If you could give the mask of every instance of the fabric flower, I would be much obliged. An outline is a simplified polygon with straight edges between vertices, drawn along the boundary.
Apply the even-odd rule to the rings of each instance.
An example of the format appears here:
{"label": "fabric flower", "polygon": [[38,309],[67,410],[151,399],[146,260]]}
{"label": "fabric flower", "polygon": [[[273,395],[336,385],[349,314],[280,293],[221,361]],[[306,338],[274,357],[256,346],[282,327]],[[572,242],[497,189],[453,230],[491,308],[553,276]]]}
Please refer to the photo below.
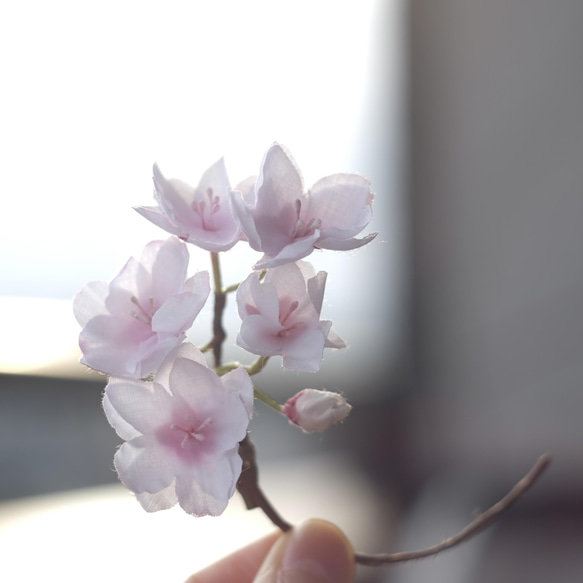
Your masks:
{"label": "fabric flower", "polygon": [[222,157],[204,173],[197,187],[194,188],[179,180],[165,178],[157,166],[153,166],[154,197],[159,206],[139,206],[134,209],[156,225],[188,242],[208,251],[215,252],[225,251],[233,247],[240,237],[240,231],[231,213],[229,198],[230,184]]}
{"label": "fabric flower", "polygon": [[203,354],[191,344],[184,343],[172,351],[164,361],[152,382],[142,382],[129,379],[111,378],[105,390],[103,404],[108,420],[120,437],[126,441],[117,452],[114,459],[115,467],[123,484],[136,494],[138,500],[144,509],[150,512],[167,509],[178,503],[187,513],[198,516],[209,515],[217,516],[223,512],[235,490],[243,463],[238,453],[239,444],[245,437],[253,406],[253,389],[249,374],[241,367],[220,377],[207,367]]}
{"label": "fabric flower", "polygon": [[185,339],[185,334],[202,308],[210,292],[209,272],[200,272],[185,281],[189,259],[188,248],[178,238],[172,237],[165,241],[154,241],[145,246],[140,261],[131,258],[111,283],[93,282],[84,287],[74,299],[73,306],[76,319],[83,328],[78,340],[83,354],[81,362],[94,369],[111,375],[134,378],[143,378],[155,371],[167,354]]}
{"label": "fabric flower", "polygon": [[266,277],[261,282],[259,273],[253,273],[238,287],[236,299],[242,323],[237,339],[237,344],[252,353],[264,356],[283,355],[283,367],[288,369],[314,372],[319,370],[323,354],[324,347],[345,348],[345,342],[331,330],[331,321],[319,320],[321,310],[327,273],[322,270],[316,274],[311,264],[301,261],[284,265],[268,270]]}
{"label": "fabric flower", "polygon": [[307,388],[301,391],[287,401],[282,408],[282,413],[287,416],[292,423],[301,427],[303,431],[307,433],[326,430],[330,426],[345,419],[352,408],[342,396],[336,393]]}
{"label": "fabric flower", "polygon": [[360,240],[355,238],[368,224],[372,216],[373,197],[368,179],[355,174],[336,174],[320,179],[306,194],[300,172],[290,153],[282,146],[276,143],[266,152],[256,184],[246,192],[233,191],[231,198],[233,205],[233,214],[252,248],[265,254],[253,268],[260,269],[274,267],[306,257],[316,248],[343,250],[355,249],[371,241],[377,233],[370,234]]}

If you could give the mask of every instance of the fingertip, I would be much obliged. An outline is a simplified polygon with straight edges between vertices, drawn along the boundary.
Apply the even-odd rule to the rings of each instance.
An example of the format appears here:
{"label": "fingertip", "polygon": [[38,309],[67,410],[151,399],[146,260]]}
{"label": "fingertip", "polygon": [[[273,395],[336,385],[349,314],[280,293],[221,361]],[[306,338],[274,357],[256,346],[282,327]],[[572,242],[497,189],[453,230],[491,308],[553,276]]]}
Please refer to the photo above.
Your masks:
{"label": "fingertip", "polygon": [[273,547],[259,571],[254,583],[351,583],[354,579],[355,560],[352,546],[342,531],[332,523],[318,519],[311,519],[285,534]]}

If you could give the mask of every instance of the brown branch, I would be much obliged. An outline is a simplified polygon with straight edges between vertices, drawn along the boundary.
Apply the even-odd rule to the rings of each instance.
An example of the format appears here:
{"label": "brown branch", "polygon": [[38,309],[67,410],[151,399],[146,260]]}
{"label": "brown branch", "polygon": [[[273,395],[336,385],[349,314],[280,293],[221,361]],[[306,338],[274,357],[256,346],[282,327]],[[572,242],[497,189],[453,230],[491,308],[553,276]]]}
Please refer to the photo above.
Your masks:
{"label": "brown branch", "polygon": [[[549,465],[552,457],[548,454],[543,454],[528,473],[498,502],[479,516],[456,535],[428,548],[416,551],[400,552],[389,554],[377,554],[355,553],[355,560],[358,564],[370,566],[380,566],[395,563],[412,561],[432,556],[465,542],[489,526],[536,482]],[[273,524],[285,532],[291,529],[292,525],[282,518],[268,500],[260,488],[258,482],[258,472],[254,445],[247,436],[240,444],[239,451],[243,461],[243,469],[237,485],[238,490],[242,496],[248,509],[261,508]]]}
{"label": "brown branch", "polygon": [[261,508],[273,524],[285,532],[291,529],[292,525],[282,518],[266,497],[260,488],[258,482],[258,468],[255,453],[255,448],[248,436],[239,444],[239,454],[243,461],[242,471],[237,485],[237,489],[242,496],[246,505],[247,509]]}
{"label": "brown branch", "polygon": [[226,336],[222,323],[223,314],[226,304],[226,295],[223,289],[222,284],[219,255],[217,252],[211,252],[211,261],[213,274],[214,290],[214,306],[213,329],[213,337],[211,341],[213,353],[215,370],[222,364],[222,346]]}
{"label": "brown branch", "polygon": [[363,565],[376,566],[393,563],[410,561],[432,556],[466,541],[486,528],[493,522],[534,484],[550,464],[551,458],[549,454],[543,454],[528,473],[497,503],[479,516],[456,535],[445,540],[440,543],[425,549],[411,552],[401,552],[390,554],[373,554],[355,553],[356,562]]}
{"label": "brown branch", "polygon": [[221,365],[222,359],[222,346],[226,336],[225,330],[222,325],[222,317],[226,304],[226,294],[215,291],[214,315],[213,322],[213,334],[212,347],[214,363],[214,367],[217,368]]}

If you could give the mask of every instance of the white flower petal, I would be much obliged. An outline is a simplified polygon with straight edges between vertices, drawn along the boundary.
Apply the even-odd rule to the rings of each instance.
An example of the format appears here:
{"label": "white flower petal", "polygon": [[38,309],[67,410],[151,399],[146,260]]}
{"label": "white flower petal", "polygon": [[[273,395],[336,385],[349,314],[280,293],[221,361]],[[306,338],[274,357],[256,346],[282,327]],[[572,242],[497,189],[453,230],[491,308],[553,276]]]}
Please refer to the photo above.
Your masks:
{"label": "white flower petal", "polygon": [[133,207],[139,214],[157,226],[168,232],[182,238],[186,238],[187,234],[179,225],[169,220],[167,215],[163,213],[160,207],[141,206]]}
{"label": "white flower petal", "polygon": [[90,319],[99,314],[108,314],[105,305],[105,299],[108,293],[108,286],[106,282],[96,281],[87,284],[76,296],[73,301],[73,309],[75,317],[80,325],[84,327]]}
{"label": "white flower petal", "polygon": [[175,490],[175,482],[173,481],[169,486],[155,493],[144,492],[136,494],[136,498],[144,509],[148,512],[154,512],[171,508],[176,505],[178,501]]}
{"label": "white flower petal", "polygon": [[[145,434],[153,432],[166,423],[170,417],[171,401],[171,395],[157,382],[149,383],[126,379],[112,377],[106,386],[105,391],[109,404],[115,411],[117,415],[109,419],[110,423],[117,430],[115,423],[118,415],[140,433]],[[122,426],[122,431],[126,429]]]}
{"label": "white flower petal", "polygon": [[308,293],[315,310],[319,317],[321,311],[323,302],[324,292],[327,277],[327,273],[321,270],[318,274],[307,280]]}
{"label": "white flower petal", "polygon": [[[176,463],[172,456],[168,455],[167,451],[156,444],[154,439],[137,438],[129,442],[124,443],[114,456],[114,464],[120,478],[126,487],[136,493],[148,492],[155,493],[168,487],[174,479]],[[136,442],[140,443],[136,447]]]}
{"label": "white flower petal", "polygon": [[372,209],[373,195],[370,189],[370,182],[364,177],[354,174],[337,174],[320,179],[310,190],[311,199],[310,218],[318,218],[321,222],[322,237],[326,237],[326,229],[335,228],[352,231],[350,236],[357,235],[368,223],[372,217]]}
{"label": "white flower petal", "polygon": [[247,205],[244,200],[242,193],[237,191],[232,191],[230,195],[231,208],[235,219],[244,233],[250,246],[255,250],[261,251],[261,240],[255,226],[255,221],[251,210]]}
{"label": "white flower petal", "polygon": [[252,267],[256,270],[267,269],[280,266],[292,262],[299,260],[307,256],[314,250],[314,246],[320,237],[320,233],[317,229],[313,234],[307,236],[296,240],[282,248],[274,256],[267,253]]}
{"label": "white flower petal", "polygon": [[296,199],[303,200],[305,196],[302,177],[298,167],[288,150],[279,144],[274,143],[265,154],[256,186],[256,209],[260,209],[264,215],[278,216],[283,208],[288,205],[295,206]]}
{"label": "white flower petal", "polygon": [[269,320],[262,315],[251,315],[243,320],[236,342],[241,347],[254,354],[265,356],[272,356],[280,354],[285,344],[284,339],[277,334],[282,330],[282,326],[276,326]]}
{"label": "white flower petal", "polygon": [[176,216],[187,216],[191,211],[190,207],[186,200],[186,196],[184,191],[195,190],[184,183],[169,180],[163,175],[158,166],[154,163],[153,170],[153,178],[155,189],[155,198],[162,210],[173,223]]}
{"label": "white flower petal", "polygon": [[372,233],[360,239],[354,238],[347,239],[331,238],[325,238],[318,241],[317,245],[319,248],[333,250],[345,251],[359,248],[369,243],[376,237],[378,233]]}
{"label": "white flower petal", "polygon": [[282,363],[284,368],[292,370],[296,370],[310,372],[317,372],[320,368],[325,343],[330,327],[330,323],[326,323],[321,327],[306,331],[289,342],[284,347]]}
{"label": "white flower petal", "polygon": [[206,298],[188,292],[184,292],[171,297],[157,310],[152,319],[152,330],[159,334],[180,335],[191,327],[196,317],[204,305]]}
{"label": "white flower petal", "polygon": [[[331,328],[330,328],[325,344],[325,348],[338,349],[343,349],[347,347],[346,342]],[[326,323],[328,321],[321,321]]]}
{"label": "white flower petal", "polygon": [[137,437],[141,434],[119,414],[112,404],[107,393],[105,393],[102,401],[102,405],[107,419],[118,435],[125,441],[129,441]]}
{"label": "white flower petal", "polygon": [[221,377],[221,380],[225,388],[231,393],[236,395],[242,402],[247,412],[250,420],[253,411],[254,399],[253,384],[247,372],[242,367],[229,372]]}
{"label": "white flower petal", "polygon": [[197,516],[211,515],[218,516],[224,511],[230,498],[233,494],[242,469],[242,461],[238,453],[238,445],[211,464],[194,468],[192,472],[177,476],[176,483],[176,494],[180,505],[187,513]]}
{"label": "white flower petal", "polygon": [[181,292],[186,278],[189,259],[189,254],[186,245],[176,237],[170,237],[155,249],[155,255],[153,259],[151,270],[152,278],[152,285],[151,296],[156,308],[158,308],[172,296]]}

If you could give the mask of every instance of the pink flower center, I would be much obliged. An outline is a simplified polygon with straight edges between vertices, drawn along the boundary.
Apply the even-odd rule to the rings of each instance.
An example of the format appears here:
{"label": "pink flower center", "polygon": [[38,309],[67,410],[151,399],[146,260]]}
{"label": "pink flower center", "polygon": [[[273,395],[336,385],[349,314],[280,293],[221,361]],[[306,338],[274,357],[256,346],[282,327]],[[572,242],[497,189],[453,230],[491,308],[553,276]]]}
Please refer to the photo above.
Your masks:
{"label": "pink flower center", "polygon": [[313,235],[316,229],[320,228],[322,223],[321,219],[312,218],[307,222],[300,218],[301,212],[301,208],[302,204],[300,199],[296,199],[296,212],[297,218],[296,223],[292,237],[295,239]]}
{"label": "pink flower center", "polygon": [[296,330],[304,326],[302,322],[289,323],[290,318],[294,312],[295,312],[299,305],[299,301],[292,301],[286,310],[280,302],[280,308],[279,321],[283,329],[278,332],[277,336],[287,338]]}
{"label": "pink flower center", "polygon": [[181,448],[185,448],[194,442],[202,442],[207,438],[203,432],[205,428],[212,424],[212,419],[209,417],[204,420],[200,425],[193,424],[191,415],[187,415],[186,417],[184,426],[173,423],[170,427],[173,431],[183,432],[184,436],[181,443]]}
{"label": "pink flower center", "polygon": [[155,311],[154,306],[154,300],[151,296],[148,301],[148,309],[144,308],[144,307],[140,302],[137,297],[133,296],[129,300],[136,306],[137,310],[132,310],[130,313],[131,316],[147,324],[151,325],[153,315]]}
{"label": "pink flower center", "polygon": [[204,199],[200,200],[197,193],[197,198],[191,205],[194,212],[200,217],[203,229],[209,231],[213,231],[217,228],[215,226],[214,215],[220,211],[220,200],[219,196],[215,196],[212,188],[208,187],[206,193],[207,200]]}

